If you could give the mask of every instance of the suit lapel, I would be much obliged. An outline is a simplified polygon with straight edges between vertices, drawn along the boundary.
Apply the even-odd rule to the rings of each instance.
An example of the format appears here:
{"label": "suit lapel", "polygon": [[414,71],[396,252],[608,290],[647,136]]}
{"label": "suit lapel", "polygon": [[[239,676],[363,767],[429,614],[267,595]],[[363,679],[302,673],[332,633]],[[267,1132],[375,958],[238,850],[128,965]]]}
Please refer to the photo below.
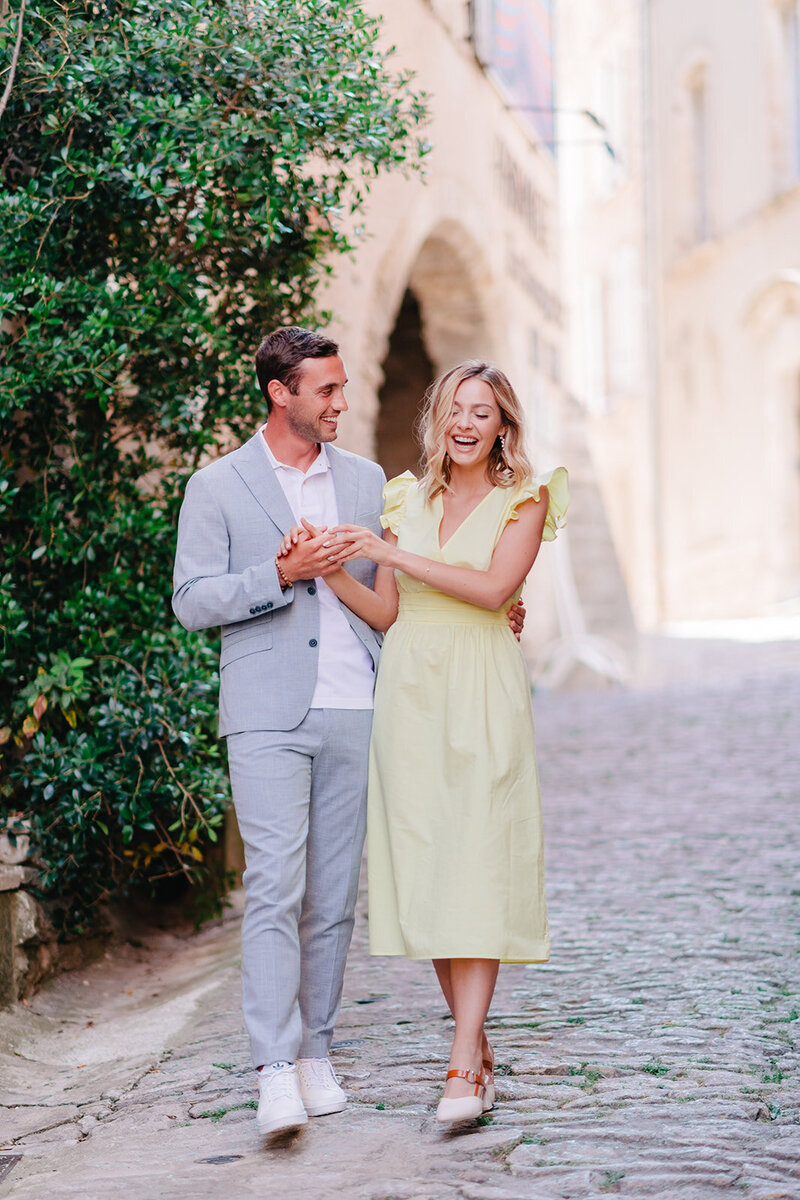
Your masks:
{"label": "suit lapel", "polygon": [[259,443],[262,436],[260,431],[234,453],[232,465],[258,503],[281,532],[285,534],[296,522],[276,475],[265,454],[264,449]]}
{"label": "suit lapel", "polygon": [[358,490],[358,478],[354,459],[343,454],[328,443],[326,450],[333,480],[337,503],[339,522],[345,524],[353,522],[357,512]]}

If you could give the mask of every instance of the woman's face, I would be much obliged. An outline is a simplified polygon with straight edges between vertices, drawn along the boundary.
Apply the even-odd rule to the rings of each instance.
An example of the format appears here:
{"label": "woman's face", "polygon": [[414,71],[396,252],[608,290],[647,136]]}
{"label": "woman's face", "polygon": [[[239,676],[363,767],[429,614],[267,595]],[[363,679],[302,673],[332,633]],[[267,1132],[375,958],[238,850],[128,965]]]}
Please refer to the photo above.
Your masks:
{"label": "woman's face", "polygon": [[505,432],[500,410],[491,387],[483,380],[472,378],[461,383],[455,394],[451,416],[445,435],[447,452],[453,465],[472,466],[487,461],[498,435]]}

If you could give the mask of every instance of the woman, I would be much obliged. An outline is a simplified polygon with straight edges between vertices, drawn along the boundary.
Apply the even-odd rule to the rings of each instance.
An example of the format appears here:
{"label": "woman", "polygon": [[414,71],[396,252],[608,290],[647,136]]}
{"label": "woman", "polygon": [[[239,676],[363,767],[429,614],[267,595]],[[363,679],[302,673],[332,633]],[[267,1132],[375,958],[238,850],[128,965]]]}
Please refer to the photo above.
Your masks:
{"label": "woman", "polygon": [[332,556],[341,562],[364,556],[379,564],[373,592],[358,583],[341,567],[325,578],[341,601],[375,628],[387,631],[376,688],[369,786],[368,839],[370,952],[431,959],[456,1025],[445,1089],[436,1114],[444,1123],[478,1116],[494,1104],[493,1052],[483,1030],[501,962],[537,962],[549,959],[540,805],[528,677],[522,655],[505,615],[510,601],[518,596],[543,539],[554,539],[568,502],[566,470],[535,479],[524,449],[521,405],[505,374],[491,364],[471,360],[446,373],[429,389],[422,421],[424,454],[420,481],[409,472],[386,483],[382,540],[364,528],[342,525],[331,531]]}

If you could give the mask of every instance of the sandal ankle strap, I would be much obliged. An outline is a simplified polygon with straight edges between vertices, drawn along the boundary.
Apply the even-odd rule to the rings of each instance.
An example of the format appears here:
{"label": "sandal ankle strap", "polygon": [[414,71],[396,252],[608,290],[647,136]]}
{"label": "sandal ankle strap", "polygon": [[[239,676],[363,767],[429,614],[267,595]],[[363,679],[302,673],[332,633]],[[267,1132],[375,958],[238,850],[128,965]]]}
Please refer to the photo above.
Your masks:
{"label": "sandal ankle strap", "polygon": [[446,1079],[456,1078],[463,1078],[468,1082],[475,1085],[475,1096],[478,1096],[480,1088],[485,1090],[486,1084],[484,1074],[478,1075],[474,1071],[466,1069],[454,1069],[447,1072]]}

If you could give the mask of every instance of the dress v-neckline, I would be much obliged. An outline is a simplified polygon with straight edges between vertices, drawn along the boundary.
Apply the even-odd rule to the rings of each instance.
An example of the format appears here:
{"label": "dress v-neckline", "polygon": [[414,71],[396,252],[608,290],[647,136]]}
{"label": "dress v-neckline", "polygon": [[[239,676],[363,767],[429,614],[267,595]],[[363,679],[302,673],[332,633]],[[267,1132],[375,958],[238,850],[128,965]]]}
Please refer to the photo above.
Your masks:
{"label": "dress v-neckline", "polygon": [[463,526],[496,490],[496,485],[493,485],[491,489],[485,494],[461,521],[445,541],[443,544],[441,541],[441,527],[444,516],[444,512],[443,493],[439,493],[438,499],[441,512],[436,531],[436,540],[439,551],[443,552],[453,539],[460,531]]}

